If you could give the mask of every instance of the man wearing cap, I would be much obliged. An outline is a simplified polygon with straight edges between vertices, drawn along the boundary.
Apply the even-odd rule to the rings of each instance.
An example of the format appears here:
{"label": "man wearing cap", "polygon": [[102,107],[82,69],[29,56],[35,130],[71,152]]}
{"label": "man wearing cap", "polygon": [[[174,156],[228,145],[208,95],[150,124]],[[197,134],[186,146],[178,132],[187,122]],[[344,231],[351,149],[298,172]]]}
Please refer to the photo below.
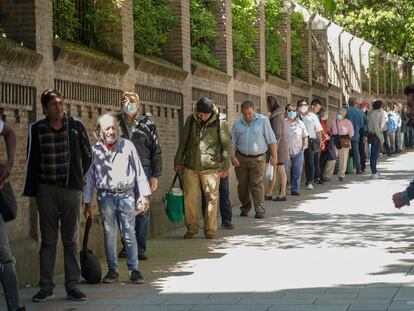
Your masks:
{"label": "man wearing cap", "polygon": [[197,102],[196,110],[186,120],[174,161],[175,170],[183,173],[184,202],[185,214],[185,223],[187,227],[187,231],[183,238],[189,239],[198,233],[199,227],[198,217],[200,186],[206,199],[206,208],[204,216],[204,234],[207,239],[214,239],[216,234],[217,226],[217,210],[219,191],[219,181],[221,177],[227,176],[230,163],[230,134],[226,120],[221,120],[217,109],[210,98],[204,97]]}

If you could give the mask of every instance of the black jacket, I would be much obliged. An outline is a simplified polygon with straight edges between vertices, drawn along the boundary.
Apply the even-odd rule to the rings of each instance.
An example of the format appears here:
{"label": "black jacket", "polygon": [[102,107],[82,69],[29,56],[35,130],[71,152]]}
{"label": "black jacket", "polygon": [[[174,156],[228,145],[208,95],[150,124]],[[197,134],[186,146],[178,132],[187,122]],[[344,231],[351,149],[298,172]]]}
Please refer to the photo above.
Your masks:
{"label": "black jacket", "polygon": [[151,168],[151,177],[160,177],[162,173],[162,155],[156,128],[155,124],[151,119],[151,114],[149,113],[141,114],[136,116],[134,122],[131,127],[128,126],[124,114],[123,113],[116,115],[120,125],[123,133],[122,137],[131,141],[135,146],[141,161],[143,167]]}
{"label": "black jacket", "polygon": [[[88,170],[92,162],[92,156],[91,147],[86,129],[80,121],[67,116],[69,149],[69,166],[68,175],[66,183],[66,187],[70,189],[82,191],[84,183],[84,177]],[[37,195],[39,181],[38,180],[39,163],[40,155],[38,129],[41,124],[48,123],[46,118],[35,122],[30,125],[27,150],[27,161],[25,171],[25,177],[23,194],[24,196],[33,197]]]}

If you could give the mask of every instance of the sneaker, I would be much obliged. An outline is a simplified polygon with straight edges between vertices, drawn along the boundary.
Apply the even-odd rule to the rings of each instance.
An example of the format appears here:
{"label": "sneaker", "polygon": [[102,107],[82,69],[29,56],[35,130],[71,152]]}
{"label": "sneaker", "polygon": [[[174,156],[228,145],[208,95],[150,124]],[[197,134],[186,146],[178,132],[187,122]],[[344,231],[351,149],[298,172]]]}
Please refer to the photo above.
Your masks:
{"label": "sneaker", "polygon": [[248,215],[248,213],[244,211],[241,211],[240,216],[243,217],[247,217]]}
{"label": "sneaker", "polygon": [[148,258],[145,253],[141,253],[139,254],[138,255],[138,259],[141,260],[148,260]]}
{"label": "sneaker", "polygon": [[307,186],[307,190],[313,190],[314,188],[312,184],[308,184]]}
{"label": "sneaker", "polygon": [[139,284],[144,284],[145,282],[141,273],[137,270],[134,270],[130,272],[130,283]]}
{"label": "sneaker", "polygon": [[119,251],[118,258],[127,258],[127,252],[124,246],[120,252]]}
{"label": "sneaker", "polygon": [[255,216],[256,219],[260,219],[265,218],[265,217],[264,213],[256,213]]}
{"label": "sneaker", "polygon": [[49,299],[54,297],[53,291],[51,290],[40,289],[37,294],[36,294],[32,297],[32,301],[35,302],[43,302],[49,300]]}
{"label": "sneaker", "polygon": [[325,185],[324,184],[323,180],[318,178],[319,179],[315,180],[315,184],[321,185]]}
{"label": "sneaker", "polygon": [[77,301],[85,301],[87,300],[87,296],[77,288],[73,288],[67,292],[67,298],[68,300]]}
{"label": "sneaker", "polygon": [[221,228],[226,229],[234,229],[234,225],[231,223],[222,223],[221,226]]}
{"label": "sneaker", "polygon": [[339,177],[339,179],[338,177],[339,181],[342,181],[340,182],[344,181],[344,177]]}
{"label": "sneaker", "polygon": [[195,234],[188,231],[187,231],[184,236],[183,238],[186,239],[192,239]]}
{"label": "sneaker", "polygon": [[292,191],[291,194],[293,196],[300,196],[300,193],[296,191]]}
{"label": "sneaker", "polygon": [[276,198],[272,200],[275,201],[287,201],[287,200],[286,196],[282,197],[278,197],[280,196],[276,197]]}
{"label": "sneaker", "polygon": [[371,174],[371,178],[374,179],[378,179],[380,177],[378,173],[376,174]]}
{"label": "sneaker", "polygon": [[110,269],[112,270],[109,270],[105,277],[103,279],[103,283],[113,283],[117,281],[119,277],[118,271]]}

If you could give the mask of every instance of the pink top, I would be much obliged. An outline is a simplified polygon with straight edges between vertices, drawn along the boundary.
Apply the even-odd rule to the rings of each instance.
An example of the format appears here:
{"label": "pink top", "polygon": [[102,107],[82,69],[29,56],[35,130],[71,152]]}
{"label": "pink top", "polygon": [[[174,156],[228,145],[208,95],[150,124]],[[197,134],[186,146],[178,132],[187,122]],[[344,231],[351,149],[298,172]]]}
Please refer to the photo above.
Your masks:
{"label": "pink top", "polygon": [[[346,135],[348,134],[351,138],[354,136],[354,132],[352,123],[347,119],[342,119],[344,120],[333,120],[330,124],[329,128],[329,132],[333,135]],[[339,134],[338,132],[339,129]]]}

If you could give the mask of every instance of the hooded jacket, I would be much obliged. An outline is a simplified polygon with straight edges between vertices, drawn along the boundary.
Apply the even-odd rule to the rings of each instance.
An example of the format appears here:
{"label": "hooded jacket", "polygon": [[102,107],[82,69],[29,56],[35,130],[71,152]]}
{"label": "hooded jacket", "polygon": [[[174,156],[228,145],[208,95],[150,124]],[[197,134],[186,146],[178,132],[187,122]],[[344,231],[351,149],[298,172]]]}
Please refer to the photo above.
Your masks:
{"label": "hooded jacket", "polygon": [[219,114],[215,106],[214,110],[210,118],[205,122],[200,121],[197,116],[197,111],[187,117],[176,154],[174,164],[182,164],[187,168],[196,171],[202,171],[212,169],[219,169],[227,171],[230,166],[230,157],[231,141],[229,129],[224,114]]}

